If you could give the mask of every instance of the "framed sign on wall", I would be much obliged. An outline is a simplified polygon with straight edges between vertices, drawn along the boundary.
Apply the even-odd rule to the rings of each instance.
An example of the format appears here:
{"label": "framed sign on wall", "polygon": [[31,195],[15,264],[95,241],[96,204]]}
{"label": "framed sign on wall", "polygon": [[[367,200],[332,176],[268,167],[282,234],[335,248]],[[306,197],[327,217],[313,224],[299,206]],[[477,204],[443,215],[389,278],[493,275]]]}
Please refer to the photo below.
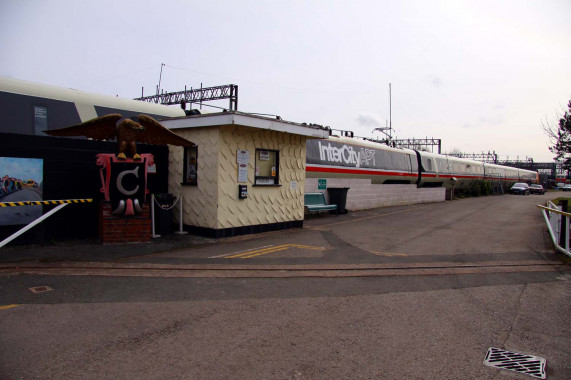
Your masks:
{"label": "framed sign on wall", "polygon": [[198,146],[193,146],[189,147],[185,147],[184,152],[184,161],[183,176],[183,180],[182,184],[187,185],[197,185],[197,176],[198,168],[197,164],[198,152]]}

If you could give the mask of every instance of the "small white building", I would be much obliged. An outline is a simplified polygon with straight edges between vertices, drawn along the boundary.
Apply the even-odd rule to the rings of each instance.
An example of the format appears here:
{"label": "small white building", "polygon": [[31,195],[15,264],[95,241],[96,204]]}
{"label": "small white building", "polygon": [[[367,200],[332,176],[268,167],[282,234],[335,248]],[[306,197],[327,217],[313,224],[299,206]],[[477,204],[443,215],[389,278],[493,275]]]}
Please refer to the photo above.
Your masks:
{"label": "small white building", "polygon": [[215,238],[293,228],[303,227],[306,154],[306,140],[312,138],[327,138],[329,132],[324,127],[289,122],[274,118],[263,117],[232,111],[228,112],[191,116],[166,120],[160,122],[175,133],[195,143],[195,147],[169,147],[169,192],[176,195],[183,194],[183,223],[191,232]]}

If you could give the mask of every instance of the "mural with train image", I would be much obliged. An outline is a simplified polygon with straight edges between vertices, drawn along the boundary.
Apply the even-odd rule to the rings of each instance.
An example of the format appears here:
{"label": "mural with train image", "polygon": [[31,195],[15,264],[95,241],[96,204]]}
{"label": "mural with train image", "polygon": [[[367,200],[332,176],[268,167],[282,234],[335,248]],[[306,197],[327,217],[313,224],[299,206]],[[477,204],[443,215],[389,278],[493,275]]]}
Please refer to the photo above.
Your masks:
{"label": "mural with train image", "polygon": [[[0,157],[0,203],[4,204],[13,202],[32,201],[39,201],[43,200],[43,160],[34,158]],[[5,225],[16,225],[27,224],[42,216],[42,205],[34,205],[32,206],[16,206],[0,207],[0,226]]]}

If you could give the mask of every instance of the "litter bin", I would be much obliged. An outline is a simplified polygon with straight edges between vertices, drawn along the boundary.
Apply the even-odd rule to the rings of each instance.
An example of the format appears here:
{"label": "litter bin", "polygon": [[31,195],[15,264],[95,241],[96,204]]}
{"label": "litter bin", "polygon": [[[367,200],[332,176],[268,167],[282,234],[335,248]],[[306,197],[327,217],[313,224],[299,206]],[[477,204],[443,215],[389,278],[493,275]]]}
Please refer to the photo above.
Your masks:
{"label": "litter bin", "polygon": [[337,209],[338,213],[343,214],[349,213],[346,207],[347,193],[350,188],[348,186],[343,188],[327,188],[328,193],[329,197],[329,202],[332,204],[337,204]]}
{"label": "litter bin", "polygon": [[155,233],[160,235],[173,234],[173,227],[172,223],[173,217],[173,206],[177,198],[174,195],[166,193],[160,193],[155,195],[155,202],[154,206],[155,216]]}

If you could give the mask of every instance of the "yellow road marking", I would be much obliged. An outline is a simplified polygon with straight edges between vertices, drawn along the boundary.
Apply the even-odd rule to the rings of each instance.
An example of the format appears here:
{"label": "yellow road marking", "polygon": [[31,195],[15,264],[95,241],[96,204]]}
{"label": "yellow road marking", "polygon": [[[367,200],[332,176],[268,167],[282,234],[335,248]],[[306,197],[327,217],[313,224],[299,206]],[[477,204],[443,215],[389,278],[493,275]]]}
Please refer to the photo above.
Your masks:
{"label": "yellow road marking", "polygon": [[297,248],[303,249],[318,250],[325,250],[325,248],[323,247],[310,246],[300,245],[290,244],[290,246]]}
{"label": "yellow road marking", "polygon": [[272,253],[289,249],[291,247],[282,247],[272,250],[271,250],[264,252],[248,255],[240,257],[240,258],[244,259],[246,258],[250,258],[258,256],[263,255],[270,253]]}
{"label": "yellow road marking", "polygon": [[264,253],[268,251],[271,251],[278,248],[284,247],[284,245],[280,245],[282,246],[274,246],[267,248],[260,249],[252,251],[248,251],[232,255],[228,256],[225,257],[227,258],[236,258],[248,255],[259,253]]}
{"label": "yellow road marking", "polygon": [[224,257],[227,258],[250,258],[271,253],[277,252],[285,250],[292,248],[306,249],[313,250],[322,250],[326,249],[322,247],[311,246],[292,244],[286,244],[284,245],[274,246],[267,248],[244,252]]}
{"label": "yellow road marking", "polygon": [[266,245],[266,246],[249,249],[250,250],[238,252],[228,253],[223,254],[214,256],[210,256],[207,258],[223,258],[221,257],[227,258],[231,256],[233,256],[237,254],[245,254],[245,253],[257,251],[261,249],[266,249],[271,247],[275,247],[272,245]]}
{"label": "yellow road marking", "polygon": [[13,304],[11,305],[0,306],[0,310],[4,310],[20,306],[22,305],[17,304]]}

